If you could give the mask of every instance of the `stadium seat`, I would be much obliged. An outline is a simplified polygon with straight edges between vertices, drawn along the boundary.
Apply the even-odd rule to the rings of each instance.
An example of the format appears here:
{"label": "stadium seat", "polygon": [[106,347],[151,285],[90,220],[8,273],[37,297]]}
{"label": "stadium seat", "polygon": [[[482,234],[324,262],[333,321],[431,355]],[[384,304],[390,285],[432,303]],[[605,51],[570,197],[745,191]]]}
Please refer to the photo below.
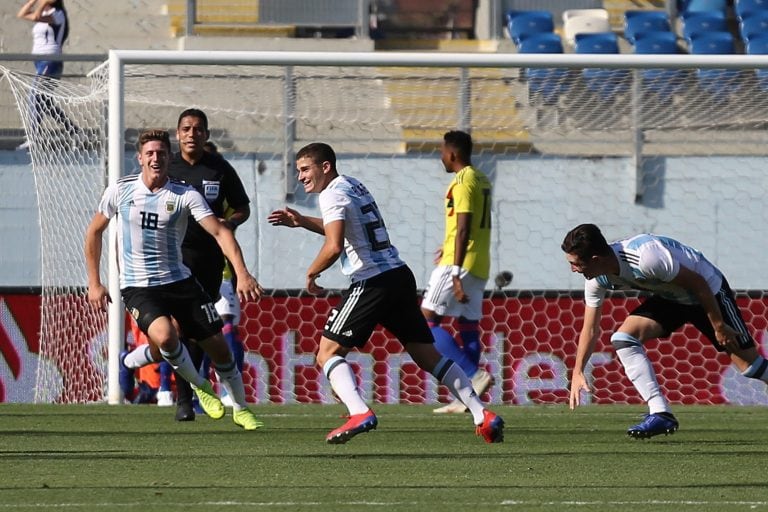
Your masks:
{"label": "stadium seat", "polygon": [[[766,33],[752,37],[746,44],[746,53],[750,55],[768,55],[768,31]],[[764,91],[768,91],[768,69],[763,68],[755,71],[759,86]]]}
{"label": "stadium seat", "polygon": [[764,34],[768,34],[768,9],[767,11],[754,12],[742,19],[739,25],[740,34],[742,41],[746,44],[753,38]]}
{"label": "stadium seat", "polygon": [[695,12],[718,11],[725,13],[727,5],[727,0],[678,0],[678,12],[682,15]]}
{"label": "stadium seat", "polygon": [[[739,76],[739,71],[731,69],[697,69],[700,88],[710,93],[715,99],[724,100],[740,87]],[[700,55],[713,54],[735,54],[735,47],[733,35],[729,32],[709,32],[694,35],[690,45],[691,53]]]}
{"label": "stadium seat", "polygon": [[[672,95],[682,91],[685,87],[686,72],[678,69],[657,69],[644,69],[642,73],[644,88],[649,91],[657,93],[661,99],[671,99]],[[677,36],[671,32],[645,32],[638,35],[634,45],[635,54],[677,54],[682,52],[677,42]]]}
{"label": "stadium seat", "polygon": [[684,18],[682,36],[690,43],[691,39],[698,34],[713,32],[727,32],[728,30],[726,19],[723,13],[716,11],[710,11],[706,12],[696,12],[688,14]]}
{"label": "stadium seat", "polygon": [[625,14],[624,36],[633,45],[638,33],[653,31],[671,31],[671,27],[668,14],[664,11],[638,10],[637,11],[629,10]]}
{"label": "stadium seat", "polygon": [[[582,77],[587,89],[599,94],[603,99],[610,99],[617,93],[624,91],[628,88],[630,75],[628,70],[620,69],[594,68],[585,68],[582,72]],[[613,32],[603,32],[601,33],[581,33],[575,35],[575,47],[576,53],[585,54],[619,54],[618,37]]]}
{"label": "stadium seat", "polygon": [[566,42],[571,45],[575,44],[575,38],[576,34],[585,33],[601,33],[611,31],[608,12],[604,9],[570,9],[563,12],[563,29]]}
{"label": "stadium seat", "polygon": [[548,11],[539,10],[541,11],[508,11],[506,15],[508,29],[511,38],[518,46],[522,39],[533,34],[552,32],[554,29],[554,23],[552,13]]}
{"label": "stadium seat", "polygon": [[734,4],[734,11],[738,20],[742,21],[746,18],[759,13],[768,12],[768,0],[737,0]]}
{"label": "stadium seat", "polygon": [[[542,99],[544,104],[556,104],[560,95],[566,92],[570,86],[569,73],[568,69],[552,68],[525,68],[525,75],[528,85],[529,96],[535,101],[537,97]],[[538,33],[529,36],[522,40],[518,48],[518,53],[563,53],[563,46],[560,37],[554,33]]]}

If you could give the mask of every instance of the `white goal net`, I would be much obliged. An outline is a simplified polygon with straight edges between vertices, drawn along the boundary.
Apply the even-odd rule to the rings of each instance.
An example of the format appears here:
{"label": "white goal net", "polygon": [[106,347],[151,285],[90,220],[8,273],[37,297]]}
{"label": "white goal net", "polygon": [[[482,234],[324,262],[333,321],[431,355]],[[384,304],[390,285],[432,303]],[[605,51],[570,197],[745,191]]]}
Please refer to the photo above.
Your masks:
{"label": "white goal net", "polygon": [[[469,129],[475,142],[474,162],[494,183],[492,276],[508,270],[514,277],[510,286],[497,288],[489,281],[482,323],[483,365],[497,378],[486,399],[505,404],[565,403],[581,317],[582,276],[571,274],[559,247],[565,233],[579,222],[595,222],[610,239],[647,231],[668,235],[699,248],[727,274],[758,344],[765,344],[768,277],[762,270],[768,243],[763,221],[768,213],[763,194],[768,153],[768,84],[756,67],[768,61],[672,56],[577,56],[421,54],[337,54],[174,52],[115,52],[123,55],[120,77],[118,127],[112,140],[121,153],[110,158],[113,171],[136,172],[133,144],[138,131],[152,126],[174,130],[179,112],[194,106],[207,112],[214,142],[238,171],[252,202],[252,218],[237,231],[249,266],[269,292],[261,302],[245,305],[239,331],[246,347],[246,384],[253,403],[332,402],[331,392],[312,358],[326,315],[339,296],[312,297],[301,291],[304,272],[320,245],[313,234],[273,228],[264,221],[270,210],[286,205],[316,214],[316,200],[296,185],[292,155],[308,142],[325,141],[337,150],[340,172],[360,178],[374,192],[395,244],[424,287],[443,233],[441,198],[449,181],[439,162],[439,145],[445,130]],[[106,109],[110,68],[95,73],[89,86],[45,88],[43,123],[37,122],[29,96],[34,87],[31,77],[14,74],[11,82],[25,119],[41,206],[44,295],[38,401],[88,401],[105,399],[107,367],[104,318],[89,311],[83,300],[82,234],[105,183]],[[675,403],[768,403],[764,384],[743,379],[716,350],[691,327],[646,345],[668,396]],[[419,371],[388,332],[378,330],[367,347],[352,358],[366,400],[388,403],[428,403],[447,400],[447,392]],[[636,295],[616,295],[607,302],[602,338],[590,366],[594,403],[640,403],[609,344],[609,336],[639,299]],[[328,272],[321,284],[333,290],[347,286],[340,273]],[[52,109],[59,108],[78,129],[69,129]]]}

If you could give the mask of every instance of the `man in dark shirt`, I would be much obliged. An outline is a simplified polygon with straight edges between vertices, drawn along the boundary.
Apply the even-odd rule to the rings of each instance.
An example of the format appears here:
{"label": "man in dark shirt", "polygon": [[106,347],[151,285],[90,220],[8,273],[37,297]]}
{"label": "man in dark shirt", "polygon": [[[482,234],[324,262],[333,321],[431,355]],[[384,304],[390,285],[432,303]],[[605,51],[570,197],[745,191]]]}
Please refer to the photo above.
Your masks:
{"label": "man in dark shirt", "polygon": [[[225,203],[234,211],[225,221],[232,231],[250,217],[249,199],[238,175],[231,165],[220,155],[206,152],[204,146],[210,135],[207,116],[203,111],[196,109],[187,109],[180,114],[177,125],[177,137],[180,151],[171,158],[169,175],[190,184],[201,193],[217,217],[224,221]],[[183,261],[214,302],[218,299],[224,265],[224,256],[215,240],[195,223],[189,223],[182,247]],[[177,405],[176,420],[181,421],[192,421],[196,417],[192,405],[192,391],[188,383],[176,375],[177,385]],[[194,344],[189,343],[189,350],[195,364],[199,369],[204,353]]]}

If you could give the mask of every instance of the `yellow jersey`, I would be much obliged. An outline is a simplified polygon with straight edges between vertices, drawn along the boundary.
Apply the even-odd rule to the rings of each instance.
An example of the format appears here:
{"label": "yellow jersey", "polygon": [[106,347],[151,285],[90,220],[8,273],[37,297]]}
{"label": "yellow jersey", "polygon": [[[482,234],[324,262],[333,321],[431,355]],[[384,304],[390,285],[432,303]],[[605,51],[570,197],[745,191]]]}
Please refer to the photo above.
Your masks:
{"label": "yellow jersey", "polygon": [[454,265],[454,260],[458,213],[471,213],[470,233],[465,258],[461,267],[480,279],[488,279],[490,270],[491,214],[491,183],[485,175],[471,166],[467,166],[456,173],[447,190],[445,201],[445,234],[441,265]]}

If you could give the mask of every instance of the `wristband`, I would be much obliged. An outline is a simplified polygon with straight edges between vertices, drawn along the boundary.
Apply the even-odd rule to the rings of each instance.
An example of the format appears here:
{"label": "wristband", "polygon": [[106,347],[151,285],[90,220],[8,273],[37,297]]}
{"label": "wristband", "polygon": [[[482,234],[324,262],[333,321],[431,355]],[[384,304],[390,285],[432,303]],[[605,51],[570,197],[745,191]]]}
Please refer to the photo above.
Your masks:
{"label": "wristband", "polygon": [[457,265],[453,265],[451,268],[451,276],[454,277],[459,277],[461,273],[461,266]]}

